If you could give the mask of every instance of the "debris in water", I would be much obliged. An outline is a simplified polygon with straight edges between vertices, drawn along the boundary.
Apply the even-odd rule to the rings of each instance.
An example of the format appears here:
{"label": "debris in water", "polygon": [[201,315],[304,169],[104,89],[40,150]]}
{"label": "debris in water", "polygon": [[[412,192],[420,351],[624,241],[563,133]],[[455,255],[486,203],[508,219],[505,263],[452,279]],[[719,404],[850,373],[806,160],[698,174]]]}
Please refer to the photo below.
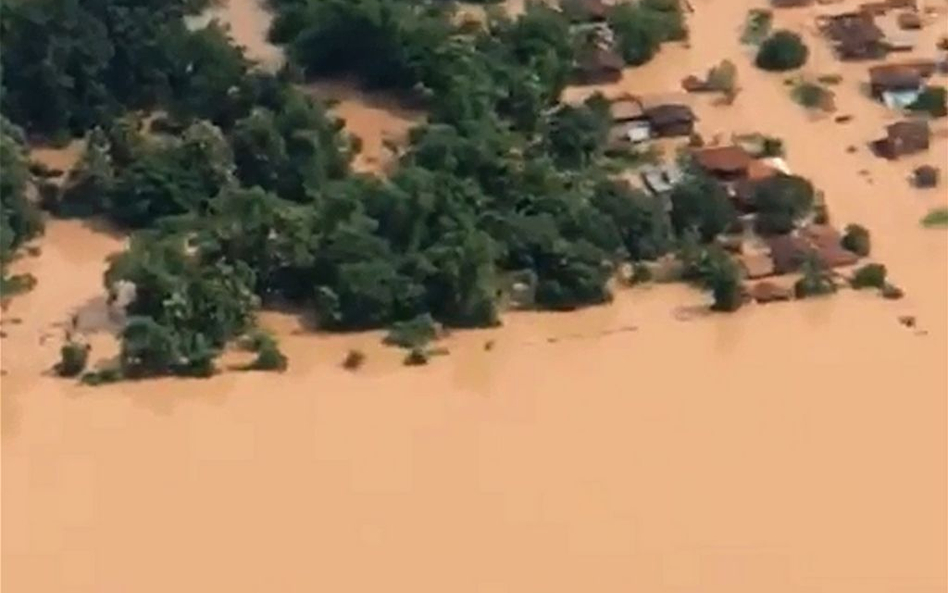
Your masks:
{"label": "debris in water", "polygon": [[899,316],[898,320],[903,326],[910,328],[914,328],[916,325],[916,317],[912,315]]}

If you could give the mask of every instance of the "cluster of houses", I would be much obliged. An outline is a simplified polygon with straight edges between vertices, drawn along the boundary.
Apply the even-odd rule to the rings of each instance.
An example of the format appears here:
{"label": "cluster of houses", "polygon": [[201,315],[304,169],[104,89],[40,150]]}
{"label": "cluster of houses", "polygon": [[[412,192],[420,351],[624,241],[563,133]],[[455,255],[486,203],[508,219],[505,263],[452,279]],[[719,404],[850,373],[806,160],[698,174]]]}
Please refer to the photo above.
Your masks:
{"label": "cluster of houses", "polygon": [[[822,34],[830,40],[838,56],[844,60],[868,60],[884,58],[889,52],[910,51],[914,46],[914,40],[911,34],[901,34],[897,32],[885,33],[876,22],[876,17],[885,15],[891,10],[901,10],[896,19],[899,29],[909,31],[921,28],[923,23],[914,0],[883,0],[861,4],[857,10],[833,15],[824,15],[817,18],[817,25]],[[796,5],[808,5],[813,1],[774,0],[776,6],[790,3]]]}
{"label": "cluster of houses", "polygon": [[680,137],[690,137],[694,132],[694,128],[697,117],[684,100],[676,97],[666,97],[631,95],[627,94],[612,99],[610,103],[611,126],[610,133],[610,144],[627,143],[635,144],[655,138]]}
{"label": "cluster of houses", "polygon": [[[749,296],[760,303],[793,298],[792,290],[784,283],[776,283],[765,279],[796,272],[811,256],[828,269],[855,265],[858,261],[858,255],[842,247],[842,235],[829,224],[810,223],[789,234],[754,238],[750,242],[743,238],[723,241],[724,246],[732,253],[743,269],[746,278],[754,282],[749,288]],[[756,157],[741,144],[726,145],[695,149],[691,153],[693,163],[725,188],[737,210],[742,214],[751,217],[756,211],[754,200],[756,185],[774,176],[791,173],[786,163],[781,157]]]}

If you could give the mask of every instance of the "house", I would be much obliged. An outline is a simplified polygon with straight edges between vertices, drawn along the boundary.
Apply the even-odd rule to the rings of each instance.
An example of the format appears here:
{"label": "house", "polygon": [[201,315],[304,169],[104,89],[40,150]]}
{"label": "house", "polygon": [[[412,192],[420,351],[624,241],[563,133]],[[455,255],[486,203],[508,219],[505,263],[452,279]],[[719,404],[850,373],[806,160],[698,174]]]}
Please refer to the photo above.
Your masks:
{"label": "house", "polygon": [[646,109],[644,114],[650,126],[653,135],[659,137],[690,136],[694,130],[695,115],[688,106],[681,104],[664,104]]}
{"label": "house", "polygon": [[813,0],[771,0],[771,5],[776,8],[793,8],[810,6],[813,2]]}
{"label": "house", "polygon": [[714,147],[697,150],[693,153],[696,164],[709,174],[722,181],[735,181],[746,178],[748,169],[751,165],[753,158],[744,148],[734,145]]}
{"label": "house", "polygon": [[630,121],[643,119],[645,115],[643,107],[639,99],[630,95],[625,95],[612,100],[609,104],[609,112],[613,124],[625,123]]}
{"label": "house", "polygon": [[901,64],[883,64],[869,68],[870,84],[872,95],[877,98],[881,98],[885,92],[896,92],[913,91],[917,94],[920,90],[923,82],[922,76],[918,69],[909,65]]}
{"label": "house", "polygon": [[888,2],[884,1],[879,1],[875,2],[870,2],[864,3],[859,6],[859,11],[874,16],[884,16],[890,8]]}
{"label": "house", "polygon": [[784,274],[797,271],[813,252],[813,248],[804,238],[788,234],[786,235],[778,235],[766,238],[765,241],[768,245],[776,274]]}
{"label": "house", "polygon": [[938,185],[940,175],[940,171],[937,167],[930,165],[923,165],[916,168],[913,172],[913,184],[918,188],[932,188]]}
{"label": "house", "polygon": [[928,123],[923,120],[905,120],[886,126],[886,137],[876,141],[872,146],[876,153],[888,159],[896,159],[902,156],[924,151],[929,148],[931,133]]}
{"label": "house", "polygon": [[625,64],[621,56],[611,48],[596,46],[590,46],[581,51],[575,69],[575,75],[580,84],[602,84],[616,82],[621,79],[622,70]]}
{"label": "house", "polygon": [[885,36],[881,29],[876,25],[872,14],[864,11],[860,11],[819,18],[818,25],[823,34],[833,42],[834,48],[840,58],[846,60],[878,59],[884,56],[887,50],[884,42]]}
{"label": "house", "polygon": [[810,243],[819,262],[827,268],[833,268],[853,265],[858,262],[858,255],[842,247],[842,235],[834,227],[827,225],[811,224],[801,229],[800,236]]}

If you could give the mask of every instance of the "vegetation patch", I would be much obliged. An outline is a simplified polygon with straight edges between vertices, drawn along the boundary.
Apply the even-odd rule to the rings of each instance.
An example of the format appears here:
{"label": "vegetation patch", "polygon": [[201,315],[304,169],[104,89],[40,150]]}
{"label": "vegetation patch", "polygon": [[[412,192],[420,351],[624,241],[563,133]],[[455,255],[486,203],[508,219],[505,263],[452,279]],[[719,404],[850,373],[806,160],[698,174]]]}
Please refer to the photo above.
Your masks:
{"label": "vegetation patch", "polygon": [[885,266],[880,264],[866,264],[856,270],[851,280],[851,286],[856,289],[873,288],[883,289],[887,285],[886,281],[887,271]]}
{"label": "vegetation patch", "polygon": [[54,369],[57,374],[62,377],[74,377],[78,376],[85,370],[91,349],[89,345],[84,343],[69,341],[60,348],[60,361],[55,365]]}
{"label": "vegetation patch", "polygon": [[841,240],[842,247],[862,257],[867,257],[871,252],[871,236],[869,230],[862,226],[857,224],[850,224],[845,227],[843,236]]}
{"label": "vegetation patch", "polygon": [[948,115],[948,92],[944,87],[933,85],[931,86],[926,86],[913,103],[909,106],[909,110],[926,114],[934,118],[941,118]]}
{"label": "vegetation patch", "polygon": [[942,207],[931,209],[922,219],[921,224],[927,228],[948,228],[948,208]]}
{"label": "vegetation patch", "polygon": [[743,30],[741,36],[741,42],[745,44],[754,45],[759,45],[767,38],[771,31],[773,20],[773,14],[771,10],[755,8],[749,10],[745,18]]}
{"label": "vegetation patch", "polygon": [[798,34],[787,30],[777,30],[761,43],[755,61],[756,66],[767,71],[779,72],[797,69],[806,63],[809,55],[809,50]]}

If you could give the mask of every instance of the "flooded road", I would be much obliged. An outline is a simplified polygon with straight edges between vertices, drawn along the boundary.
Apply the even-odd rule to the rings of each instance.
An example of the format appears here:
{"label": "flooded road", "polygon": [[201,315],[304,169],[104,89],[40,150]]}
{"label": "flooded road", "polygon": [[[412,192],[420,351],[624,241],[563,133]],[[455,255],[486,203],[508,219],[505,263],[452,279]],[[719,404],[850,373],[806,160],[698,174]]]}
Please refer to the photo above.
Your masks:
{"label": "flooded road", "polygon": [[[122,248],[121,239],[75,222],[51,222],[39,256],[18,261],[15,271],[32,271],[40,281],[33,292],[14,300],[4,315],[2,406],[2,589],[14,592],[315,591],[602,592],[943,592],[946,588],[948,469],[948,233],[921,229],[917,220],[932,206],[948,203],[946,191],[916,192],[903,179],[914,164],[948,160],[944,138],[926,155],[894,164],[874,159],[862,148],[891,116],[858,94],[865,66],[839,66],[813,41],[813,70],[843,72],[845,82],[836,88],[839,112],[856,114],[847,126],[811,118],[789,99],[780,77],[753,71],[736,41],[748,1],[695,0],[692,48],[669,47],[655,62],[630,72],[623,87],[651,92],[674,90],[680,78],[728,56],[739,65],[743,91],[730,109],[695,100],[703,134],[761,131],[785,138],[790,166],[824,190],[836,225],[859,221],[873,231],[874,254],[908,295],[897,303],[847,291],[827,300],[746,308],[731,316],[696,314],[708,298],[680,285],[622,290],[613,305],[570,314],[509,314],[502,329],[456,333],[445,341],[452,353],[421,369],[400,367],[398,353],[379,344],[379,335],[314,336],[295,331],[293,320],[268,314],[262,322],[277,329],[291,365],[286,374],[225,374],[206,381],[163,380],[86,389],[42,374],[56,361],[57,339],[39,340],[78,309],[95,310],[106,255]],[[338,367],[348,348],[364,349],[368,364],[355,375]],[[805,11],[778,14],[778,22],[804,27]],[[899,315],[916,315],[916,330],[898,324]]]}

